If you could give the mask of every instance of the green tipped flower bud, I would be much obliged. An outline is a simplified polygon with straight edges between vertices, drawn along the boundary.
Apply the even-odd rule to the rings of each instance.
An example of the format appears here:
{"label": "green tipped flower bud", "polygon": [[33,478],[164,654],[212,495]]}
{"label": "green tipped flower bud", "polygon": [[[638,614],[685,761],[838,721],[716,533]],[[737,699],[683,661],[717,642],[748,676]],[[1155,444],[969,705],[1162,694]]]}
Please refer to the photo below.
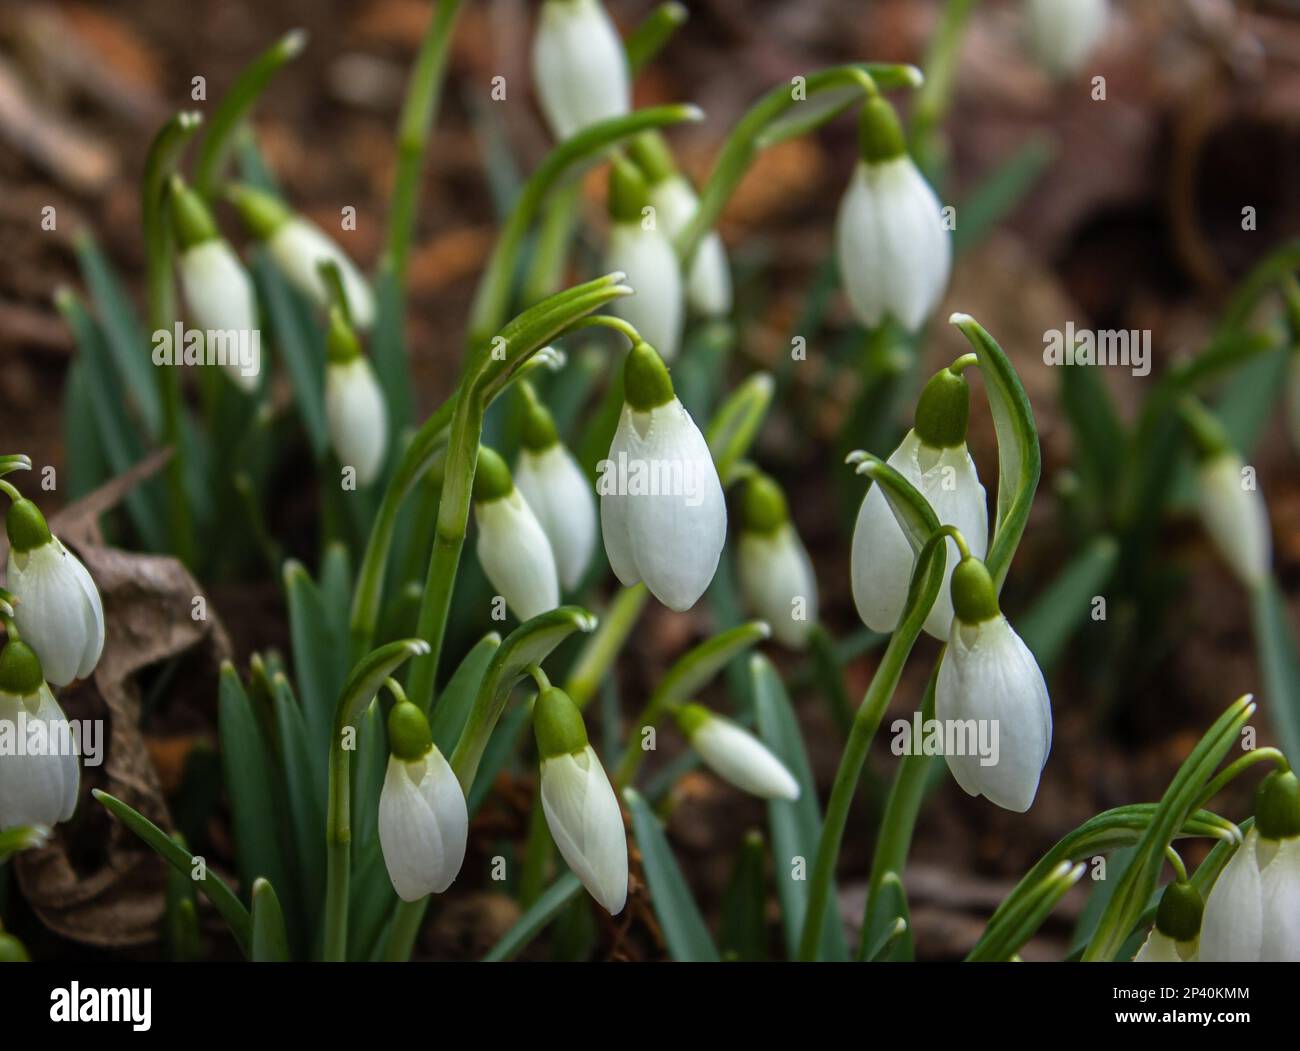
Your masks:
{"label": "green tipped flower bud", "polygon": [[542,760],[583,752],[589,743],[582,715],[577,706],[562,689],[551,687],[542,691],[535,702],[533,720],[538,752]]}
{"label": "green tipped flower bud", "polygon": [[1234,451],[1226,431],[1221,422],[1196,399],[1189,395],[1180,401],[1179,412],[1193,440],[1199,461],[1203,463],[1215,460]]}
{"label": "green tipped flower bud", "polygon": [[896,112],[891,104],[882,97],[875,97],[865,102],[859,116],[859,145],[861,157],[870,164],[882,163],[904,155],[906,151],[905,138]]}
{"label": "green tipped flower bud", "polygon": [[524,449],[537,453],[551,448],[559,442],[559,437],[552,415],[525,383],[525,400],[520,439]]}
{"label": "green tipped flower bud", "polygon": [[766,534],[775,532],[788,522],[789,518],[786,500],[780,488],[772,478],[760,472],[756,472],[747,479],[743,500],[742,511],[743,528],[747,531]]}
{"label": "green tipped flower bud", "polygon": [[236,184],[227,189],[227,197],[255,238],[263,241],[269,238],[292,218],[292,213],[285,203],[274,195],[242,184]]}
{"label": "green tipped flower bud", "polygon": [[179,249],[183,252],[200,243],[217,239],[219,235],[212,215],[200,196],[181,179],[180,175],[174,175],[171,182],[169,201]]}
{"label": "green tipped flower bud", "polygon": [[426,756],[432,745],[432,737],[428,721],[421,709],[408,700],[396,703],[390,712],[387,722],[389,741],[392,754],[405,761],[412,762]]}
{"label": "green tipped flower bud", "polygon": [[23,498],[13,502],[6,515],[6,528],[11,547],[16,552],[26,552],[43,546],[51,541],[52,536],[45,519],[39,508],[33,501]]}
{"label": "green tipped flower bud", "polygon": [[642,216],[642,211],[649,203],[649,191],[646,179],[636,165],[623,156],[616,156],[611,163],[608,188],[608,210],[613,221],[620,223],[640,223]]}
{"label": "green tipped flower bud", "polygon": [[697,704],[687,704],[677,708],[674,714],[681,730],[709,768],[733,785],[760,798],[792,800],[799,798],[800,789],[793,776],[781,761],[756,737],[738,725]]}
{"label": "green tipped flower bud", "polygon": [[1201,896],[1194,886],[1187,882],[1176,881],[1170,883],[1163,893],[1157,910],[1156,929],[1176,942],[1189,942],[1197,938],[1200,932],[1204,906]]}
{"label": "green tipped flower bud", "polygon": [[1257,792],[1255,811],[1256,821],[1255,826],[1262,838],[1274,840],[1290,839],[1300,835],[1300,782],[1294,772],[1277,770],[1271,773],[1261,784]]}
{"label": "green tipped flower bud", "polygon": [[653,187],[676,174],[677,169],[671,152],[664,137],[654,130],[641,133],[635,138],[629,148],[629,155],[643,173],[648,184]]}
{"label": "green tipped flower bud", "polygon": [[329,328],[327,340],[327,358],[331,363],[344,364],[361,356],[362,350],[360,342],[353,329],[348,323],[341,308],[336,305],[330,308],[329,317]]}
{"label": "green tipped flower bud", "polygon": [[479,449],[473,489],[475,503],[486,503],[508,496],[514,487],[510,471],[504,459],[493,449],[481,445]]}
{"label": "green tipped flower bud", "polygon": [[624,366],[624,387],[626,403],[636,412],[648,412],[674,400],[676,394],[667,368],[657,351],[648,343],[641,341],[634,345],[628,353]]}
{"label": "green tipped flower bud", "polygon": [[951,591],[954,613],[964,623],[974,625],[998,616],[1000,612],[997,599],[997,592],[992,579],[983,561],[972,556],[962,560],[953,570],[951,582]]}
{"label": "green tipped flower bud", "polygon": [[963,375],[947,367],[935,374],[925,385],[918,401],[913,428],[924,444],[930,447],[942,449],[964,445],[969,415],[969,387]]}
{"label": "green tipped flower bud", "polygon": [[17,639],[11,639],[0,651],[0,693],[18,697],[27,697],[36,693],[41,687],[44,681],[43,671],[38,656],[30,646]]}

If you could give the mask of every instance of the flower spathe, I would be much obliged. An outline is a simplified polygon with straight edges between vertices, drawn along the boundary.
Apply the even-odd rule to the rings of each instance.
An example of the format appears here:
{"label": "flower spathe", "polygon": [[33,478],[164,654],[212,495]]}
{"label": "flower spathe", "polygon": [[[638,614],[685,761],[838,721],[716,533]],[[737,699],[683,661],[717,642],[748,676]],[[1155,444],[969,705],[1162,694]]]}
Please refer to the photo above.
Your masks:
{"label": "flower spathe", "polygon": [[379,802],[378,832],[385,864],[396,893],[407,902],[445,891],[455,879],[465,859],[468,827],[467,803],[458,779],[438,748],[432,745],[424,756],[411,762],[391,755]]}
{"label": "flower spathe", "polygon": [[0,653],[0,732],[14,741],[24,741],[24,748],[0,750],[0,830],[27,825],[51,827],[70,818],[75,811],[79,788],[79,766],[75,739],[64,714],[42,676],[40,663],[34,651],[21,641],[11,639]]}
{"label": "flower spathe", "polygon": [[1300,836],[1276,840],[1262,837],[1256,827],[1252,827],[1213,885],[1206,902],[1200,941],[1200,960],[1214,962],[1300,962]]}
{"label": "flower spathe", "polygon": [[800,794],[799,785],[784,764],[758,739],[740,726],[697,705],[686,705],[678,716],[678,720],[693,747],[707,766],[725,780],[746,792],[764,799],[796,800]]}
{"label": "flower spathe", "polygon": [[340,246],[318,227],[301,216],[291,215],[270,234],[266,242],[269,251],[292,284],[323,308],[330,303],[330,291],[319,270],[321,261],[332,262],[338,267],[352,322],[363,331],[373,326],[375,310],[373,294],[369,285],[356,266]]}
{"label": "flower spathe", "polygon": [[39,657],[46,680],[60,686],[91,675],[103,650],[105,634],[103,609],[99,593],[86,567],[49,530],[36,504],[24,499],[11,504],[6,521],[10,543],[7,570],[7,588],[18,598],[13,619],[24,639]]}
{"label": "flower spathe", "polygon": [[1240,458],[1230,451],[1223,451],[1204,460],[1198,466],[1198,505],[1202,522],[1223,557],[1245,586],[1252,589],[1263,583],[1269,575],[1271,562],[1271,540],[1267,508],[1262,496],[1246,473]]}
{"label": "flower spathe", "polygon": [[328,430],[332,446],[340,462],[355,469],[358,485],[369,485],[377,479],[383,464],[386,450],[388,425],[386,403],[369,360],[359,353],[343,361],[331,360],[326,366],[325,405]]}
{"label": "flower spathe", "polygon": [[[177,264],[181,284],[192,327],[206,331],[231,331],[252,337],[258,330],[255,293],[251,279],[231,246],[222,238],[210,238],[181,251]],[[242,369],[236,355],[221,364],[232,380],[248,393],[257,387],[257,372]]]}
{"label": "flower spathe", "polygon": [[628,864],[626,837],[620,808],[607,776],[590,744],[578,751],[542,759],[540,766],[540,788],[543,812],[554,841],[565,861],[593,897],[613,916],[624,908],[627,894]]}
{"label": "flower spathe", "polygon": [[1052,76],[1064,77],[1079,71],[1105,31],[1109,13],[1108,0],[1026,0],[1026,13],[1030,43],[1036,58]]}
{"label": "flower spathe", "polygon": [[522,449],[514,473],[514,480],[527,505],[531,509],[550,544],[561,585],[568,591],[576,590],[590,562],[596,543],[597,524],[595,498],[591,483],[567,448],[558,441],[541,450]]}
{"label": "flower spathe", "polygon": [[630,78],[623,45],[610,18],[598,0],[545,0],[541,7],[532,52],[534,85],[544,115],[557,141],[567,139],[595,123],[628,113],[631,105]]}

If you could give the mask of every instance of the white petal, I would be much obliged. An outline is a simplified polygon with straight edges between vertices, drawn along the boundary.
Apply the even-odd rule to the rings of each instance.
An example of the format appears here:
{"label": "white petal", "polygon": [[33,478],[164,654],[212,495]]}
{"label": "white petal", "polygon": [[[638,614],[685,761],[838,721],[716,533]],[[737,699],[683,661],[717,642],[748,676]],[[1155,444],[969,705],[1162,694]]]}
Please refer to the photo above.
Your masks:
{"label": "white petal", "polygon": [[1266,962],[1300,962],[1300,837],[1293,837],[1281,842],[1274,855],[1261,872],[1261,891],[1263,931],[1260,959]]}
{"label": "white petal", "polygon": [[611,309],[635,327],[643,339],[654,347],[666,362],[672,362],[679,350],[684,320],[682,279],[677,257],[665,232],[660,228],[644,230],[639,223],[616,222],[611,226],[605,272],[621,271],[626,274],[626,282],[634,291],[631,296],[624,297],[611,304]]}
{"label": "white petal", "polygon": [[83,565],[56,537],[49,542],[30,551],[21,553],[10,550],[7,576],[8,588],[21,600],[15,609],[15,620],[24,639],[38,654],[46,680],[60,687],[93,671],[103,647],[103,614],[98,592]]}
{"label": "white petal", "polygon": [[318,264],[324,260],[333,261],[339,269],[352,320],[357,327],[366,330],[373,325],[375,310],[373,296],[368,283],[352,261],[335,242],[316,226],[299,216],[293,216],[279,227],[268,240],[268,249],[291,283],[320,306],[328,304],[330,293],[318,269]]}
{"label": "white petal", "polygon": [[[231,246],[219,237],[196,244],[178,257],[178,270],[187,308],[190,327],[205,331],[223,331],[246,335],[249,340],[258,329],[255,290],[251,279]],[[257,371],[245,372],[233,357],[224,367],[228,375],[245,391],[251,391],[257,387]],[[253,363],[260,368],[260,359]]]}
{"label": "white petal", "polygon": [[1108,0],[1027,0],[1028,31],[1033,52],[1048,72],[1056,76],[1064,76],[1079,70],[1104,33],[1108,16]]}
{"label": "white petal", "polygon": [[358,485],[367,485],[377,479],[383,464],[387,441],[387,413],[384,397],[369,361],[360,355],[347,362],[328,364],[326,372],[325,408],[331,443],[340,462],[355,469]]}
{"label": "white petal", "polygon": [[630,108],[630,83],[623,45],[604,8],[595,0],[548,0],[542,6],[533,46],[533,75],[539,103],[556,139],[565,140],[592,124],[627,113]]}
{"label": "white petal", "polygon": [[1206,900],[1200,938],[1200,960],[1210,962],[1254,962],[1260,960],[1264,934],[1262,883],[1257,855],[1258,833],[1252,828],[1216,880]]}
{"label": "white petal", "polygon": [[442,838],[441,864],[433,882],[432,893],[440,893],[446,890],[456,878],[463,864],[467,846],[468,824],[467,802],[459,781],[450,765],[435,745],[424,758],[425,772],[418,787],[434,818]]}
{"label": "white petal", "polygon": [[607,460],[598,465],[597,491],[600,496],[601,529],[606,555],[612,569],[624,587],[632,587],[641,580],[632,545],[628,521],[629,498],[618,483],[616,473],[617,465],[626,459],[635,435],[630,408],[625,404],[613,439]]}
{"label": "white petal", "polygon": [[479,529],[477,555],[486,575],[493,586],[520,620],[525,621],[559,606],[559,584],[555,560],[549,541],[528,504],[516,487],[505,497],[475,505],[475,516]]}
{"label": "white petal", "polygon": [[384,860],[396,893],[405,901],[415,901],[431,893],[441,893],[451,884],[463,863],[468,821],[464,798],[449,766],[435,747],[424,759],[409,764],[391,755],[379,803],[379,836]]}
{"label": "white petal", "polygon": [[789,771],[773,753],[755,737],[730,721],[715,716],[704,722],[691,738],[691,744],[709,767],[726,780],[747,792],[761,798],[795,800],[800,794],[799,786]]}
{"label": "white petal", "polygon": [[978,754],[946,756],[955,779],[970,795],[983,795],[1000,807],[1022,813],[1032,804],[1051,745],[1052,720],[1049,695],[1043,676],[1031,652],[1001,614],[976,626],[968,626],[955,619],[936,685],[935,717],[942,722],[976,720],[975,730],[984,730],[979,739],[993,740],[992,733],[997,733],[995,754],[986,758]]}
{"label": "white petal", "polygon": [[801,650],[807,643],[808,634],[818,617],[818,592],[812,565],[805,549],[791,525],[787,523],[771,534],[761,534],[749,531],[742,532],[738,547],[738,564],[741,589],[754,612],[771,625],[773,636],[784,645]]}
{"label": "white petal", "polygon": [[[0,732],[16,744],[21,740],[24,749],[0,753],[0,830],[23,825],[41,825],[50,827],[71,817],[77,802],[79,770],[75,748],[65,717],[47,686],[42,685],[39,694],[25,700],[8,694],[0,694]],[[44,723],[43,738],[33,736],[32,723]]]}
{"label": "white petal", "polygon": [[1172,938],[1162,933],[1153,926],[1145,942],[1134,957],[1134,962],[1174,963],[1183,962],[1183,958],[1179,952],[1178,945]]}
{"label": "white petal", "polygon": [[[725,248],[717,231],[711,231],[702,240],[692,261],[686,281],[686,297],[692,309],[707,317],[725,316],[730,313],[732,302],[732,286]],[[687,179],[680,174],[675,174],[650,187],[650,202],[656,208],[657,219],[670,238],[675,240],[684,230],[698,209],[698,198]]]}
{"label": "white petal", "polygon": [[594,898],[612,915],[619,913],[626,902],[628,869],[626,838],[620,809],[606,773],[589,745],[582,753],[544,759],[540,765],[540,786],[543,811],[556,845],[566,862]]}
{"label": "white petal", "polygon": [[1223,454],[1201,465],[1198,472],[1200,514],[1206,529],[1224,558],[1246,587],[1254,587],[1268,577],[1271,560],[1271,539],[1267,510],[1261,493],[1255,488],[1246,488],[1242,462],[1234,454]]}
{"label": "white petal", "polygon": [[514,481],[543,529],[553,550],[561,584],[567,592],[576,589],[590,563],[596,540],[596,508],[592,485],[572,455],[562,444],[557,443],[539,453],[523,450],[514,471]]}

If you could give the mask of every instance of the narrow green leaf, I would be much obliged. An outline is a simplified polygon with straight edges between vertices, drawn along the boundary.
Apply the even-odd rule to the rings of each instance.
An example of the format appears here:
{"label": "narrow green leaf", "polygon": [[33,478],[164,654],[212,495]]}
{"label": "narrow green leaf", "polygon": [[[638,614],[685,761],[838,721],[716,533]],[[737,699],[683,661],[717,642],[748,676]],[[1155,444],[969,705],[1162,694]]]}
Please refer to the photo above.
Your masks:
{"label": "narrow green leaf", "polygon": [[1251,594],[1252,617],[1257,655],[1263,682],[1263,695],[1268,698],[1267,711],[1271,722],[1278,734],[1283,751],[1289,757],[1300,757],[1300,660],[1282,592],[1275,578],[1271,577]]}
{"label": "narrow green leaf", "polygon": [[467,795],[467,808],[472,818],[477,812],[491,791],[498,775],[513,755],[517,753],[526,732],[531,725],[531,705],[521,705],[504,714],[493,731],[484,750],[471,788]]}
{"label": "narrow green leaf", "polygon": [[526,910],[483,959],[487,962],[502,962],[510,960],[533,940],[582,889],[582,883],[570,871],[561,876]]}
{"label": "narrow green leaf", "polygon": [[905,890],[898,873],[889,870],[882,878],[877,894],[877,905],[876,914],[882,919],[878,922],[873,915],[873,925],[884,929],[870,946],[864,939],[859,960],[870,962],[883,962],[887,961],[910,962],[915,957],[912,943],[910,913]]}
{"label": "narrow green leaf", "polygon": [[1097,507],[1108,501],[1116,480],[1122,475],[1128,438],[1098,369],[1086,365],[1066,364],[1060,371],[1060,396],[1072,433],[1073,460],[1088,490],[1090,500]]}
{"label": "narrow green leaf", "polygon": [[737,855],[735,867],[723,900],[721,926],[719,939],[721,954],[724,959],[744,961],[762,961],[768,956],[765,922],[766,888],[765,884],[766,852],[762,834],[753,829],[745,838]]}
{"label": "narrow green leaf", "polygon": [[253,885],[251,918],[252,932],[251,961],[256,962],[286,962],[290,958],[283,914],[272,884],[264,878],[259,878]]}
{"label": "narrow green leaf", "polygon": [[49,838],[50,830],[46,826],[16,826],[0,831],[0,863],[7,861],[11,856],[22,851],[43,846]]}
{"label": "narrow green leaf", "polygon": [[335,703],[347,672],[345,638],[335,635],[323,596],[302,565],[292,560],[284,564],[283,579],[288,606],[294,673],[308,735],[307,741],[314,775],[323,780],[333,724]]}
{"label": "narrow green leaf", "polygon": [[1094,597],[1102,595],[1118,561],[1119,546],[1111,536],[1099,536],[1079,551],[1038,596],[1029,610],[1017,618],[1017,627],[1021,636],[1045,670],[1054,664],[1073,632],[1090,614]]}
{"label": "narrow green leaf", "polygon": [[111,475],[97,432],[92,398],[85,365],[78,356],[71,363],[68,369],[64,392],[63,419],[63,436],[68,467],[68,499],[74,501],[86,495],[107,480]]}
{"label": "narrow green leaf", "polygon": [[284,675],[277,673],[271,681],[281,763],[284,770],[297,862],[302,914],[309,918],[319,916],[323,905],[326,852],[324,832],[324,804],[327,789],[323,769],[318,775],[312,761],[311,738],[291,686]]}
{"label": "narrow green leaf", "polygon": [[491,632],[478,642],[463,659],[436,700],[430,715],[430,727],[434,743],[445,754],[449,754],[459,739],[490,662],[501,645],[501,636],[495,632]]}
{"label": "narrow green leaf", "polygon": [[730,484],[735,467],[745,457],[761,426],[772,398],[774,387],[772,376],[764,371],[749,376],[724,402],[710,420],[706,437],[724,488]]}
{"label": "narrow green leaf", "polygon": [[652,9],[629,35],[625,43],[625,50],[629,68],[633,74],[644,68],[662,49],[677,31],[689,19],[689,12],[683,4],[670,0]]}
{"label": "narrow green leaf", "polygon": [[956,254],[964,253],[977,244],[1013,210],[1047,169],[1059,152],[1057,141],[1046,135],[1033,135],[1000,163],[966,196],[958,208],[961,219],[953,233],[953,249]]}

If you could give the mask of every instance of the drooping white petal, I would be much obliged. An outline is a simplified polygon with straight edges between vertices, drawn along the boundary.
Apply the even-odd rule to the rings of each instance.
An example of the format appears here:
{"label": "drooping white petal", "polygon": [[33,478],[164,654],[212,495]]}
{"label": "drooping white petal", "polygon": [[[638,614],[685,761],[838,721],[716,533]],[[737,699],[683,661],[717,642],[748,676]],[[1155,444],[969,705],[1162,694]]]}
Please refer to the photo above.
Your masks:
{"label": "drooping white petal", "polygon": [[736,724],[714,715],[702,723],[691,737],[691,745],[714,772],[740,789],[761,798],[792,800],[797,799],[800,793],[798,784],[783,763],[758,739]]}
{"label": "drooping white petal", "polygon": [[626,903],[628,872],[627,844],[620,808],[605,772],[591,746],[582,752],[543,759],[540,766],[540,787],[543,812],[555,843],[566,862],[588,891],[612,916],[618,914]]}
{"label": "drooping white petal", "polygon": [[596,507],[592,485],[567,448],[558,442],[539,452],[523,450],[514,471],[514,481],[537,518],[553,550],[560,581],[567,592],[576,589],[590,563],[596,540]]}
{"label": "drooping white petal", "polygon": [[955,618],[936,684],[935,715],[943,724],[971,721],[976,734],[962,734],[966,740],[977,738],[997,743],[991,755],[970,754],[945,756],[958,785],[971,795],[983,795],[1000,807],[1022,813],[1032,804],[1051,746],[1052,716],[1046,683],[1032,653],[1001,614],[975,625],[968,625]]}
{"label": "drooping white petal", "polygon": [[1263,942],[1264,921],[1262,882],[1257,852],[1259,836],[1253,827],[1216,880],[1206,900],[1200,938],[1200,960],[1208,962],[1253,962],[1260,960]]}
{"label": "drooping white petal", "polygon": [[[53,826],[70,818],[75,810],[79,787],[79,765],[74,741],[64,714],[47,686],[43,684],[38,693],[26,699],[0,692],[0,733],[16,745],[21,740],[24,745],[0,752],[0,830],[25,825]],[[34,730],[34,723],[43,724]]]}
{"label": "drooping white petal", "polygon": [[[730,312],[732,304],[732,285],[725,247],[716,231],[711,231],[702,239],[691,263],[686,279],[686,297],[691,308],[707,317],[725,316]],[[690,222],[698,208],[698,197],[687,179],[682,174],[675,174],[651,186],[649,199],[656,210],[658,221],[671,239],[676,239]]]}
{"label": "drooping white petal", "polygon": [[1244,475],[1241,460],[1233,454],[1222,454],[1201,464],[1198,471],[1198,494],[1200,514],[1206,530],[1233,571],[1248,588],[1256,587],[1268,577],[1271,561],[1271,539],[1267,509],[1261,493],[1254,486],[1253,476]]}
{"label": "drooping white petal", "polygon": [[946,289],[951,265],[951,241],[943,224],[941,206],[935,194],[907,155],[880,163],[858,162],[840,207],[835,230],[837,253],[848,300],[860,322],[875,329],[889,314],[910,331],[917,331]]}
{"label": "drooping white petal", "polygon": [[330,293],[318,269],[320,261],[332,261],[338,266],[352,321],[359,329],[368,330],[373,324],[375,311],[373,294],[368,283],[347,254],[321,229],[300,216],[295,215],[281,225],[268,239],[267,246],[274,259],[293,285],[319,305],[324,307],[329,301]]}
{"label": "drooping white petal", "polygon": [[1192,962],[1196,955],[1194,950],[1195,942],[1179,943],[1153,926],[1146,940],[1134,957],[1134,962],[1175,963]]}
{"label": "drooping white petal", "polygon": [[378,477],[383,464],[387,441],[387,412],[384,397],[369,361],[360,355],[345,362],[328,364],[326,370],[325,408],[331,443],[341,464],[355,468],[358,485],[368,485]]}
{"label": "drooping white petal", "polygon": [[[198,243],[179,255],[178,270],[191,327],[199,330],[235,333],[237,339],[251,340],[258,329],[255,293],[252,281],[233,249],[224,239],[213,238]],[[257,373],[252,368],[246,373],[240,364],[237,354],[231,354],[222,364],[230,377],[247,392],[257,387]],[[250,364],[260,369],[260,354]]]}
{"label": "drooping white petal", "polygon": [[667,607],[681,612],[695,604],[713,578],[726,536],[726,509],[720,481],[704,437],[676,398],[647,413],[635,412],[626,404],[598,485],[606,550],[615,572],[626,586],[642,578],[651,592]]}
{"label": "drooping white petal", "polygon": [[597,0],[546,0],[541,9],[532,52],[534,84],[542,111],[557,141],[567,139],[593,124],[629,113],[631,100],[630,81],[623,45],[607,13]]}
{"label": "drooping white petal", "polygon": [[[860,618],[872,631],[893,632],[904,609],[915,558],[913,551],[878,485],[873,484],[864,498],[855,524],[851,552],[851,574],[854,599]],[[938,450],[923,444],[914,431],[909,432],[887,462],[919,490],[933,508],[940,523],[957,526],[975,557],[983,558],[987,551],[988,533],[987,496],[965,445]],[[923,628],[938,639],[947,639],[953,615],[949,582],[960,555],[952,539],[947,542],[947,561],[942,586]]]}
{"label": "drooping white petal", "polygon": [[27,552],[9,551],[6,586],[21,600],[15,608],[15,620],[24,640],[36,651],[47,681],[61,686],[90,674],[97,663],[104,644],[104,626],[102,605],[98,591],[84,566],[57,538]]}
{"label": "drooping white petal", "polygon": [[1027,0],[1026,11],[1030,44],[1036,58],[1051,75],[1062,77],[1078,71],[1104,33],[1109,14],[1107,0]]}
{"label": "drooping white petal", "polygon": [[611,304],[611,309],[637,329],[643,339],[656,349],[665,362],[671,362],[679,351],[684,320],[682,278],[677,258],[670,241],[661,227],[643,229],[640,222],[616,222],[611,225],[605,271],[623,271],[626,275],[626,283],[634,290],[632,295],[621,298]]}
{"label": "drooping white petal", "polygon": [[1260,960],[1266,962],[1300,962],[1300,837],[1293,837],[1280,842],[1275,853],[1261,872],[1261,892],[1263,927]]}
{"label": "drooping white petal", "polygon": [[546,535],[526,500],[516,486],[504,497],[475,504],[475,515],[478,528],[477,555],[488,579],[518,618],[524,621],[559,606],[559,584],[555,558]]}
{"label": "drooping white petal", "polygon": [[379,837],[385,864],[396,892],[404,901],[415,901],[431,893],[442,893],[452,884],[463,863],[467,841],[468,815],[464,795],[450,766],[435,746],[424,758],[409,763],[391,755],[379,803]]}
{"label": "drooping white petal", "polygon": [[771,625],[773,636],[784,645],[797,649],[805,648],[809,632],[818,619],[818,591],[812,564],[804,547],[792,525],[788,522],[772,533],[742,532],[738,547],[738,568],[742,592],[753,611]]}

